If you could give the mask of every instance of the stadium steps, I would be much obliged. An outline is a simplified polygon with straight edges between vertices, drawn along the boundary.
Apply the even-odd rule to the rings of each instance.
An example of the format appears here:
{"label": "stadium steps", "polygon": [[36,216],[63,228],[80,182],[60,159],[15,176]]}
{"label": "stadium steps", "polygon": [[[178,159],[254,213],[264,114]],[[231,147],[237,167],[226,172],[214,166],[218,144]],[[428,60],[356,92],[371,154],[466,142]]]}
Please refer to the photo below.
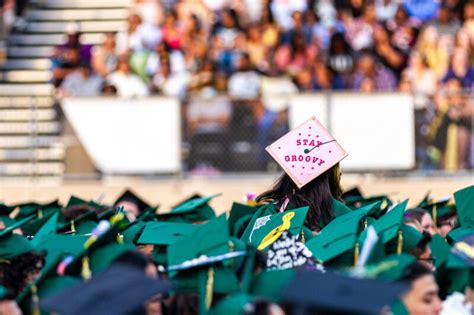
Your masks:
{"label": "stadium steps", "polygon": [[63,44],[66,39],[65,30],[70,22],[78,23],[82,35],[82,42],[95,45],[103,42],[104,32],[121,30],[125,28],[129,7],[135,0],[30,0],[26,14],[27,26],[24,31],[11,33],[7,39],[8,58],[0,67],[0,178],[26,178],[33,177],[60,179],[64,173],[65,146],[61,135],[62,126],[55,107],[54,88],[50,83],[51,78],[49,57],[53,54],[54,47]]}

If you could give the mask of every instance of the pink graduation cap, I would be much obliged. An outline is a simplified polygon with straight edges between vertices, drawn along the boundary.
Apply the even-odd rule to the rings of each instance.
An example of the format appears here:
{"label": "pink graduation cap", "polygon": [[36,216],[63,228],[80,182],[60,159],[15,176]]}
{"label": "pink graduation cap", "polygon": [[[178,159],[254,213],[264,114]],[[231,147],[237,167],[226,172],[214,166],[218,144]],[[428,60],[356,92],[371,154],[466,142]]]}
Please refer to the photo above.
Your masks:
{"label": "pink graduation cap", "polygon": [[338,163],[348,155],[345,151],[330,134],[326,128],[314,117],[312,117],[282,137],[266,148],[269,153],[291,178],[300,189],[302,187]]}

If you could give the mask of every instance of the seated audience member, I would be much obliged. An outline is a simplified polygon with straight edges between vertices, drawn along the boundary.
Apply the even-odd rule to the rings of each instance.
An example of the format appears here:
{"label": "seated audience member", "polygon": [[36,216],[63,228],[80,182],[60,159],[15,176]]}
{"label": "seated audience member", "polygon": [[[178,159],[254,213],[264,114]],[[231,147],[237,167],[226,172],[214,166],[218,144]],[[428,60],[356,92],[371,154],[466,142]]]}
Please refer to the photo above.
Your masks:
{"label": "seated audience member", "polygon": [[238,71],[233,74],[229,79],[229,94],[232,98],[237,99],[245,99],[249,100],[258,98],[260,94],[260,86],[261,82],[260,76],[257,72],[253,70],[249,55],[243,54],[239,59],[239,64]]}
{"label": "seated audience member", "polygon": [[55,87],[59,87],[66,76],[73,72],[76,69],[80,62],[80,58],[79,51],[75,48],[59,48],[59,47],[55,49],[54,54],[51,59],[52,82]]}
{"label": "seated audience member", "polygon": [[70,96],[75,97],[90,97],[99,96],[101,93],[103,82],[102,78],[94,73],[92,71],[89,64],[85,62],[81,62],[77,70],[67,75],[61,85],[59,90],[61,96],[66,97]]}
{"label": "seated audience member", "polygon": [[131,72],[127,57],[123,56],[119,58],[116,71],[115,71],[106,78],[107,84],[114,86],[117,90],[118,96],[126,98],[147,96],[149,93],[148,89],[145,83],[136,75]]}
{"label": "seated audience member", "polygon": [[153,91],[157,92],[164,95],[177,97],[182,99],[186,96],[187,86],[191,76],[186,72],[180,72],[174,73],[171,71],[171,67],[170,60],[165,58],[160,61],[159,71],[153,77],[151,82]]}
{"label": "seated audience member", "polygon": [[105,77],[114,71],[116,67],[118,56],[116,50],[116,42],[114,33],[109,32],[105,34],[103,43],[100,45],[93,48],[92,55],[91,63],[92,67],[96,73],[103,77]]}
{"label": "seated audience member", "polygon": [[371,55],[367,53],[364,53],[357,62],[356,68],[352,80],[352,85],[353,89],[360,90],[364,87],[364,83],[367,83],[367,80],[370,80],[373,84],[374,89],[377,91],[381,91],[392,90],[396,87],[395,82],[396,84],[395,78],[392,72],[381,64],[376,63]]}

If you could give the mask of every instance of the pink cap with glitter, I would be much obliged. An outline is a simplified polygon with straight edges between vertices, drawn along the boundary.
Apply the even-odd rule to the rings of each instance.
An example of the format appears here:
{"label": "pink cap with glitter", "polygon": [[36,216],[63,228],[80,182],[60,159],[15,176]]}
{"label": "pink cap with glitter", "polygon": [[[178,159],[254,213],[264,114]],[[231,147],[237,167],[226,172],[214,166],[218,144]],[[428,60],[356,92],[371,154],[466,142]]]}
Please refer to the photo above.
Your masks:
{"label": "pink cap with glitter", "polygon": [[330,135],[328,131],[315,117],[312,117],[296,128],[295,128],[266,148],[269,153],[291,178],[300,189],[302,187],[338,163],[348,155],[335,139]]}

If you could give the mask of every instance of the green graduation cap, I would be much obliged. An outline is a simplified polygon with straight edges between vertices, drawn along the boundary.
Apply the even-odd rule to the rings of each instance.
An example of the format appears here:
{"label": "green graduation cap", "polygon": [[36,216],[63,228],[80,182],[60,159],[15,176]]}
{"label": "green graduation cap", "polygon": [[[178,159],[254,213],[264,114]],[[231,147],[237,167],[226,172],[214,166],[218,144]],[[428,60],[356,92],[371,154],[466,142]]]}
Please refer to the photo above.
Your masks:
{"label": "green graduation cap", "polygon": [[31,242],[34,246],[38,246],[42,240],[44,238],[49,235],[56,234],[57,224],[59,213],[54,213],[48,220],[37,232]]}
{"label": "green graduation cap", "polygon": [[244,217],[248,219],[250,217],[257,211],[258,207],[259,206],[251,206],[238,203],[234,202],[232,205],[229,216],[228,221],[230,232],[233,235],[237,235],[238,230],[236,230],[237,226],[237,222]]}
{"label": "green graduation cap", "polygon": [[[275,214],[257,218],[253,225],[249,225],[244,233],[243,241],[251,244],[259,250],[263,250],[266,248],[278,239],[284,231],[288,231],[294,235],[300,235],[309,209],[308,207],[301,208],[290,210]],[[244,237],[248,234],[248,238]]]}
{"label": "green graduation cap", "polygon": [[91,232],[97,225],[98,219],[97,213],[94,211],[89,211],[80,215],[76,218],[67,222],[60,224],[57,228],[58,231],[64,231],[71,232],[77,234],[87,234]]}
{"label": "green graduation cap", "polygon": [[448,218],[452,217],[456,215],[456,210],[454,206],[452,205],[450,196],[441,199],[435,202],[432,202],[425,205],[422,208],[428,211],[433,219],[435,224],[436,227],[440,219]]}
{"label": "green graduation cap", "polygon": [[404,218],[404,214],[408,200],[406,200],[401,203],[395,205],[381,217],[376,221],[372,224],[380,238],[384,244],[398,236],[399,234],[400,227]]}
{"label": "green graduation cap", "polygon": [[321,230],[320,234],[316,236],[305,244],[317,260],[323,263],[328,262],[345,253],[351,251],[355,251],[353,255],[358,256],[358,249],[356,244],[358,239],[358,233],[360,218],[349,213],[334,220]]}
{"label": "green graduation cap", "polygon": [[22,218],[27,217],[33,214],[37,214],[39,218],[40,218],[43,213],[47,210],[52,209],[50,208],[56,209],[61,208],[60,204],[59,204],[58,200],[54,200],[54,201],[46,203],[38,203],[34,202],[28,203],[24,203],[16,205],[19,209],[19,211],[15,217],[15,219],[19,219]]}
{"label": "green graduation cap", "polygon": [[371,279],[378,279],[391,282],[395,281],[399,281],[403,279],[406,275],[408,268],[416,262],[416,258],[414,256],[407,254],[403,253],[399,255],[391,255],[386,257],[381,261],[375,264],[368,265],[363,267],[357,267],[351,271],[351,275],[355,277],[359,277]]}
{"label": "green graduation cap", "polygon": [[132,222],[121,234],[123,237],[125,242],[137,245],[138,238],[141,233],[143,230],[146,224],[146,222],[144,222],[136,220],[136,221]]}
{"label": "green graduation cap", "polygon": [[246,218],[244,222],[242,217],[241,222],[237,223],[239,224],[239,230],[243,228],[246,225],[244,232],[242,234],[241,239],[247,242],[249,238],[251,232],[257,221],[258,220],[263,220],[259,218],[266,217],[273,215],[277,213],[275,206],[272,202],[267,204],[261,205],[253,215],[249,221]]}
{"label": "green graduation cap", "polygon": [[471,234],[474,232],[474,229],[469,229],[461,227],[458,228],[453,230],[448,233],[447,238],[449,240],[453,243],[457,241],[461,238]]}
{"label": "green graduation cap", "polygon": [[0,236],[0,260],[9,260],[24,254],[35,251],[35,249],[27,238],[21,235],[8,233],[8,234]]}
{"label": "green graduation cap", "polygon": [[437,270],[441,268],[447,261],[451,250],[451,246],[447,243],[445,239],[438,234],[432,235],[432,239],[430,243],[430,247],[432,252],[432,255],[435,259],[435,266]]}
{"label": "green graduation cap", "polygon": [[211,196],[204,198],[198,198],[192,199],[183,203],[172,209],[169,213],[159,214],[157,217],[159,221],[189,222],[199,222],[206,221],[212,219],[216,217],[215,213],[211,206],[207,203],[211,200],[221,194]]}
{"label": "green graduation cap", "polygon": [[0,231],[0,237],[8,235],[13,232],[17,229],[23,229],[23,227],[32,221],[35,217],[33,214],[32,216],[26,217],[22,219],[16,221],[11,224]]}
{"label": "green graduation cap", "polygon": [[332,200],[332,207],[335,217],[338,217],[348,213],[352,212],[351,208],[350,208],[343,203],[338,200],[334,198]]}
{"label": "green graduation cap", "polygon": [[380,205],[380,210],[384,211],[385,210],[392,206],[393,204],[392,200],[386,195],[376,195],[374,196],[365,197],[359,196],[350,197],[345,200],[347,206],[353,209],[355,209],[366,206],[366,205],[371,204],[375,202],[381,202]]}
{"label": "green graduation cap", "polygon": [[143,232],[139,238],[137,244],[144,244],[163,245],[167,246],[172,244],[179,240],[184,236],[189,234],[195,231],[199,226],[194,224],[171,222],[147,222],[143,231]]}
{"label": "green graduation cap", "polygon": [[[400,230],[402,238],[402,252],[410,253],[416,247],[423,237],[423,234],[414,228],[410,226],[403,224],[400,226]],[[397,246],[398,244],[398,239],[397,241]]]}
{"label": "green graduation cap", "polygon": [[32,220],[22,228],[25,235],[35,235],[38,231],[55,213],[59,213],[58,221],[63,220],[63,218],[60,207],[49,207],[45,208],[35,208],[35,211],[29,212],[36,217]]}
{"label": "green graduation cap", "polygon": [[474,185],[471,185],[454,193],[454,197],[460,225],[464,228],[470,229],[474,229]]}

